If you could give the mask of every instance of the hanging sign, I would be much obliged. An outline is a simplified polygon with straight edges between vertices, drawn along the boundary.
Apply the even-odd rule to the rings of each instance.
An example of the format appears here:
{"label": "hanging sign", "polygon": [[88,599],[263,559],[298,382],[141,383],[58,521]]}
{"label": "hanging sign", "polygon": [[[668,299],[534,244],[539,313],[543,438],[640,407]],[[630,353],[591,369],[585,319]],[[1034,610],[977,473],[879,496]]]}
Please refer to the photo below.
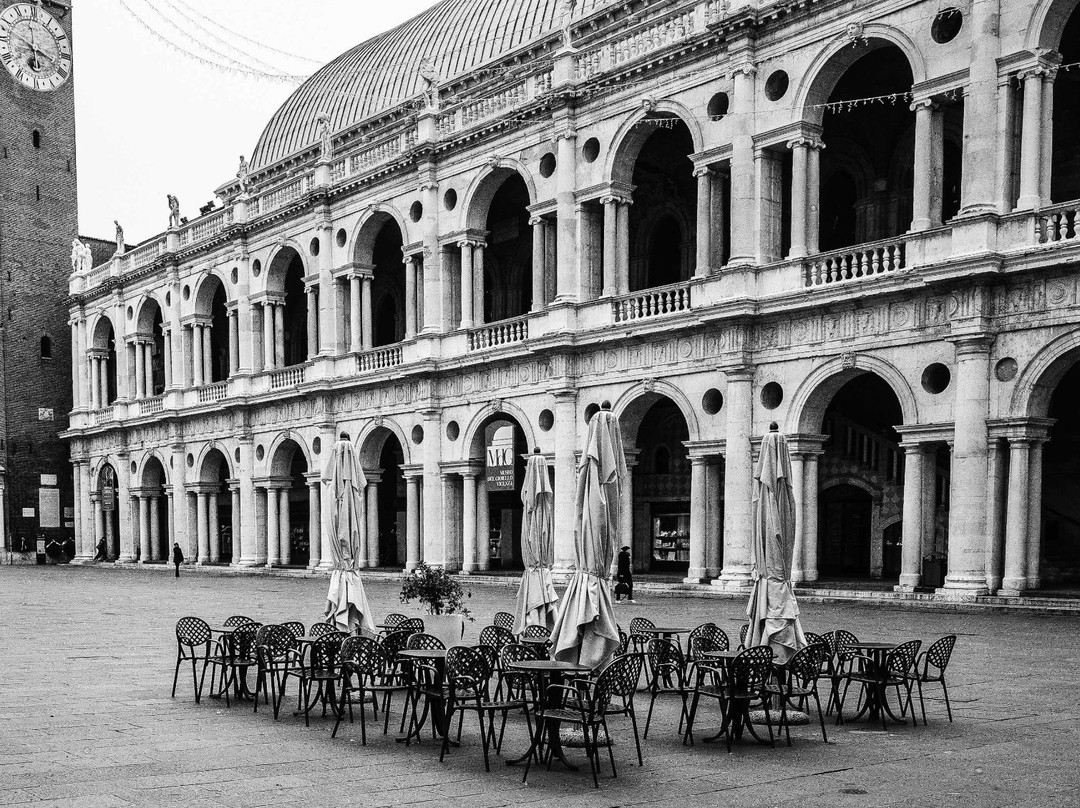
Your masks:
{"label": "hanging sign", "polygon": [[486,471],[485,478],[488,491],[513,491],[515,487],[514,465],[515,461],[514,448],[514,426],[506,426],[496,430],[486,451]]}
{"label": "hanging sign", "polygon": [[116,495],[115,482],[115,476],[112,467],[107,465],[103,471],[101,494],[101,507],[104,512],[111,512],[115,510]]}

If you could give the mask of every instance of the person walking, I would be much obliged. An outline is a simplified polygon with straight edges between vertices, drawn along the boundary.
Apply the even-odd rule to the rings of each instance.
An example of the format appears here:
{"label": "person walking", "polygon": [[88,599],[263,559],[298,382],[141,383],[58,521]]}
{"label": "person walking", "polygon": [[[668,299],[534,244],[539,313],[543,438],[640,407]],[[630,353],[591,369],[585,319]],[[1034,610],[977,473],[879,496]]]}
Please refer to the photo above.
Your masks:
{"label": "person walking", "polygon": [[184,555],[178,543],[174,542],[172,554],[173,560],[175,567],[175,577],[179,578],[180,565],[184,562]]}
{"label": "person walking", "polygon": [[625,594],[629,603],[635,603],[633,596],[633,585],[630,550],[630,546],[623,546],[618,556],[616,596],[616,602],[621,602],[622,595]]}
{"label": "person walking", "polygon": [[106,541],[105,538],[101,538],[96,547],[96,554],[93,561],[99,561],[103,562],[108,560]]}

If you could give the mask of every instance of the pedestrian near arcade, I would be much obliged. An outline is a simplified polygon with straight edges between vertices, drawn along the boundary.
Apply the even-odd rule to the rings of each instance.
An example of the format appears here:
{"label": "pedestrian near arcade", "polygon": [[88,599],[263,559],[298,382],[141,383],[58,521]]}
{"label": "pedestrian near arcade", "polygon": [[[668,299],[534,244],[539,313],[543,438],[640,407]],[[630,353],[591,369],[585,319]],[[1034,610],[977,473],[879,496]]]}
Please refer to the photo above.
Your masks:
{"label": "pedestrian near arcade", "polygon": [[630,546],[623,546],[618,556],[617,577],[617,584],[615,590],[616,602],[621,602],[622,596],[625,595],[628,603],[635,603],[633,596],[633,585],[630,550]]}
{"label": "pedestrian near arcade", "polygon": [[179,544],[174,542],[172,554],[173,562],[175,566],[175,577],[179,578],[180,565],[184,562],[184,556]]}

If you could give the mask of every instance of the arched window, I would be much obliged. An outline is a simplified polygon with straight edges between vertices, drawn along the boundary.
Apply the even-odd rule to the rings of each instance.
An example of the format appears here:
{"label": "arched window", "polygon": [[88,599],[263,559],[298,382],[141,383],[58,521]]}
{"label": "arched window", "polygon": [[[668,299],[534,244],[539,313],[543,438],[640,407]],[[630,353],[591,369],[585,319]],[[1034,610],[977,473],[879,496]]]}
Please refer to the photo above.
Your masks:
{"label": "arched window", "polygon": [[32,144],[35,149],[39,149],[41,146],[41,135],[39,130],[33,130],[32,135]]}
{"label": "arched window", "polygon": [[47,335],[43,335],[40,339],[40,357],[43,359],[52,359],[52,342],[51,337]]}

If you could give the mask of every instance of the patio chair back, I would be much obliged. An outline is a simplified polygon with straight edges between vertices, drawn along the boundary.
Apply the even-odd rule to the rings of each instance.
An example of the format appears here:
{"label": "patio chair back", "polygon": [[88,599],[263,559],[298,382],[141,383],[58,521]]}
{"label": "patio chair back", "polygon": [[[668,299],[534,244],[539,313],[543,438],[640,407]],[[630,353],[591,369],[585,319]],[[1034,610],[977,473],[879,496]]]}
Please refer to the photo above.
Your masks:
{"label": "patio chair back", "polygon": [[534,639],[545,639],[550,638],[551,632],[547,626],[537,625],[531,625],[525,627],[521,635],[523,638]]}
{"label": "patio chair back", "polygon": [[828,646],[822,642],[817,642],[800,649],[787,663],[788,672],[802,687],[809,687],[816,683],[822,672],[822,665],[828,653]]}
{"label": "patio chair back", "polygon": [[503,628],[497,625],[490,625],[481,630],[480,637],[480,643],[484,645],[488,645],[492,647],[497,651],[506,645],[514,642],[515,638],[511,631]]}
{"label": "patio chair back", "polygon": [[479,649],[462,646],[454,646],[447,650],[445,674],[448,685],[459,696],[486,696],[487,684],[493,672],[487,655]]}
{"label": "patio chair back", "polygon": [[305,624],[299,621],[288,621],[279,625],[282,626],[292,633],[295,638],[299,639],[305,636]]}
{"label": "patio chair back", "polygon": [[313,638],[319,638],[333,632],[337,631],[336,627],[331,624],[323,622],[312,624],[309,629],[309,635]]}
{"label": "patio chair back", "polygon": [[628,699],[633,697],[641,672],[643,661],[643,655],[635,653],[615,658],[599,675],[595,683],[593,709],[599,712],[605,710],[614,698]]}
{"label": "patio chair back", "polygon": [[957,640],[956,635],[948,635],[936,641],[929,646],[924,655],[927,665],[937,668],[943,674],[949,662]]}
{"label": "patio chair back", "polygon": [[197,646],[209,644],[211,637],[209,625],[201,618],[188,616],[180,619],[175,626],[175,631],[178,645],[191,649]]}
{"label": "patio chair back", "polygon": [[336,670],[340,664],[340,654],[342,643],[348,637],[344,633],[333,631],[324,634],[318,638],[311,644],[309,662],[309,670],[314,671],[329,671]]}
{"label": "patio chair back", "polygon": [[383,625],[388,628],[396,628],[399,624],[407,619],[406,615],[398,613],[390,613],[383,619]]}
{"label": "patio chair back", "polygon": [[890,674],[905,677],[914,669],[915,663],[921,644],[921,640],[912,640],[903,643],[890,650],[886,656],[885,668]]}
{"label": "patio chair back", "polygon": [[496,613],[493,619],[493,624],[508,631],[512,632],[515,620],[514,615],[508,612],[502,611]]}
{"label": "patio chair back", "polygon": [[381,641],[382,646],[391,659],[397,659],[399,652],[407,647],[407,643],[409,638],[414,632],[406,630],[398,630],[390,633],[383,637]]}
{"label": "patio chair back", "polygon": [[731,663],[728,672],[732,694],[737,698],[755,697],[760,694],[770,672],[774,654],[772,649],[767,646],[754,646],[739,653]]}
{"label": "patio chair back", "polygon": [[689,635],[687,645],[689,660],[700,661],[704,653],[714,651],[727,651],[731,644],[726,633],[713,623],[706,623],[694,629]]}
{"label": "patio chair back", "polygon": [[399,631],[409,631],[410,633],[423,632],[425,628],[424,622],[421,618],[417,618],[408,618],[402,621],[395,626],[395,629]]}
{"label": "patio chair back", "polygon": [[230,628],[234,628],[245,624],[254,623],[255,621],[248,617],[241,615],[234,615],[227,618],[224,622],[224,626]]}
{"label": "patio chair back", "polygon": [[406,648],[410,650],[444,650],[445,646],[443,642],[437,638],[431,635],[420,632],[412,634],[408,637]]}

